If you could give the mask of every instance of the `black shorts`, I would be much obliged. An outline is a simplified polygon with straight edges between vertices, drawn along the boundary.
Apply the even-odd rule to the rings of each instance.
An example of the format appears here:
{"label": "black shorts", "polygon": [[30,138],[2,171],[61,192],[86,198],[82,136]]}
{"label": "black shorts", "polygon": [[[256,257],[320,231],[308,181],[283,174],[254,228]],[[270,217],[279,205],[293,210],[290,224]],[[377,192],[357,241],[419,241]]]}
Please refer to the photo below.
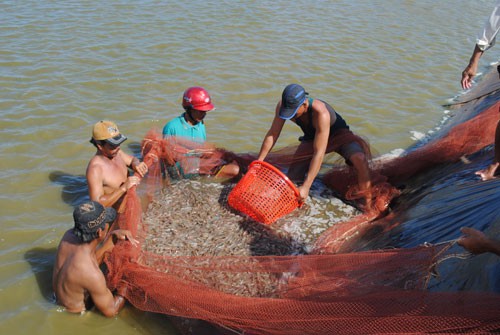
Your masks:
{"label": "black shorts", "polygon": [[353,154],[358,153],[363,153],[364,155],[364,150],[358,142],[352,142],[342,146],[341,147],[338,152],[345,160],[348,165],[352,165],[352,164],[349,159]]}

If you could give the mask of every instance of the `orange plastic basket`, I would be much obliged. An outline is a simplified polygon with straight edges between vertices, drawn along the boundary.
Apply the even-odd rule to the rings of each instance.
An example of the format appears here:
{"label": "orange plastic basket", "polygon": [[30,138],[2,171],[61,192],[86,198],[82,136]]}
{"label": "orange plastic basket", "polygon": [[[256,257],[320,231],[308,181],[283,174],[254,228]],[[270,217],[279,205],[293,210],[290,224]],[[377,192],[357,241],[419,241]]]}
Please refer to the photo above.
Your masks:
{"label": "orange plastic basket", "polygon": [[250,164],[247,172],[231,191],[228,197],[228,204],[233,208],[247,215],[257,221],[266,224],[271,224],[279,218],[291,212],[299,206],[298,196],[299,192],[293,182],[279,170],[270,164],[262,161],[255,161]]}

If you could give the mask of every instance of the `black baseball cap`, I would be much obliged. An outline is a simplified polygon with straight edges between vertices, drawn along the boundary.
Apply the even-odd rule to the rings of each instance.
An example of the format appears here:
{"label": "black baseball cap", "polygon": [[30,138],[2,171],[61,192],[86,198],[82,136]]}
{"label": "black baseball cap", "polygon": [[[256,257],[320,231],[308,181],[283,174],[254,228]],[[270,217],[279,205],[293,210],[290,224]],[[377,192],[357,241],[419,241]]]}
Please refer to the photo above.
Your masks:
{"label": "black baseball cap", "polygon": [[305,100],[308,94],[303,87],[297,84],[289,84],[284,90],[282,94],[281,106],[279,112],[279,117],[283,119],[288,120],[294,117],[297,111],[300,106]]}
{"label": "black baseball cap", "polygon": [[110,207],[105,207],[97,201],[88,201],[76,207],[73,212],[74,224],[73,233],[84,242],[88,242],[97,238],[97,231],[100,229],[104,229],[106,223],[110,223],[114,221],[116,217],[116,212],[114,208]]}

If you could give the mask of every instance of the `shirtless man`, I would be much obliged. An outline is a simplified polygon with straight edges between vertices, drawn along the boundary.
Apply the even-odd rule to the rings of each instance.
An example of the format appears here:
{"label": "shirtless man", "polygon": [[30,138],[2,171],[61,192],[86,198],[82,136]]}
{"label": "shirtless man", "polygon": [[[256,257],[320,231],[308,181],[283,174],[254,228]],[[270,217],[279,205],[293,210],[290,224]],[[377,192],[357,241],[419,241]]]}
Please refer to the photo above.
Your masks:
{"label": "shirtless man", "polygon": [[[116,212],[112,207],[106,208],[96,201],[90,201],[79,206],[73,211],[74,223],[74,228],[67,231],[64,235],[58,247],[53,273],[53,288],[59,305],[63,305],[68,312],[77,313],[83,313],[89,305],[91,299],[95,306],[107,317],[115,316],[124,305],[125,300],[121,294],[113,295],[106,285],[105,277],[99,267],[105,251],[111,251],[117,239],[129,240],[134,246],[138,243],[127,230],[116,230],[108,234],[109,224],[115,220]],[[126,293],[122,287],[120,294]]]}
{"label": "shirtless man", "polygon": [[120,207],[124,194],[132,187],[139,184],[140,178],[136,176],[128,176],[128,166],[142,177],[147,173],[148,169],[146,164],[138,159],[122,151],[120,145],[128,138],[120,133],[116,124],[110,121],[99,121],[94,125],[92,137],[90,141],[98,149],[95,155],[90,161],[87,168],[86,175],[89,191],[90,200],[97,201],[106,207],[112,206],[120,212],[123,210]]}

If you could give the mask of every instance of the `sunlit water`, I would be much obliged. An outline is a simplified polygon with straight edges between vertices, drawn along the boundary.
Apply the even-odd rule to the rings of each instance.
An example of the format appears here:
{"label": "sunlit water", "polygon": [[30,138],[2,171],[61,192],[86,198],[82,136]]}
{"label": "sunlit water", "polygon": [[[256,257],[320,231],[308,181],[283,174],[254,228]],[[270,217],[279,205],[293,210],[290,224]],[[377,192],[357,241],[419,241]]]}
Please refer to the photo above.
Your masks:
{"label": "sunlit water", "polygon": [[[84,168],[94,151],[89,141],[92,124],[101,119],[112,119],[129,138],[124,150],[132,152],[150,127],[161,128],[167,120],[179,114],[182,91],[189,86],[200,85],[208,89],[217,108],[206,119],[209,140],[234,152],[257,152],[283,88],[290,82],[301,83],[311,95],[329,101],[347,121],[352,130],[368,139],[377,153],[381,155],[406,148],[440,124],[446,114],[442,104],[461,93],[459,79],[473,49],[476,34],[493,7],[494,1],[293,1],[112,1],[108,2],[70,1],[0,1],[0,108],[2,128],[0,150],[2,192],[1,196],[0,249],[0,334],[85,334],[89,333],[126,334],[174,334],[165,318],[128,307],[116,318],[109,320],[96,313],[76,316],[62,312],[51,300],[51,269],[56,247],[64,231],[72,226],[72,206],[83,199],[85,192]],[[299,135],[298,128],[287,124],[277,146],[294,143]],[[495,47],[482,57],[480,71],[498,58]]]}

